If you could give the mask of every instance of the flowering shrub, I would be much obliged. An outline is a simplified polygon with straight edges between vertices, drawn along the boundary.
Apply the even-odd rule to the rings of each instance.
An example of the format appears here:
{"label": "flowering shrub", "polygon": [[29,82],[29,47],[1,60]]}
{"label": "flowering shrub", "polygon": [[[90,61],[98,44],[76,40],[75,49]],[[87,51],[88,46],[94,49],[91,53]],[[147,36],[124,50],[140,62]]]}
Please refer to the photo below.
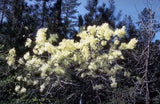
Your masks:
{"label": "flowering shrub", "polygon": [[[25,45],[27,47],[33,46],[33,50],[33,51],[26,52],[26,54],[18,60],[19,66],[24,65],[27,73],[26,75],[19,75],[16,80],[27,83],[28,85],[39,86],[39,92],[43,92],[48,84],[52,84],[53,87],[59,84],[61,80],[68,82],[72,81],[72,78],[70,78],[70,72],[77,77],[81,79],[91,78],[95,78],[99,77],[108,78],[110,81],[110,87],[117,87],[116,76],[117,71],[121,70],[123,67],[117,63],[117,60],[123,60],[124,58],[121,50],[133,49],[138,41],[135,38],[131,39],[129,43],[121,43],[121,39],[125,37],[125,27],[118,29],[114,30],[110,29],[108,24],[106,22],[101,26],[89,26],[86,31],[81,32],[76,36],[80,36],[80,41],[76,42],[71,39],[63,39],[57,46],[53,45],[53,42],[56,42],[57,38],[57,35],[50,35],[48,39],[46,36],[47,29],[45,28],[38,30],[37,35],[35,39],[35,47],[33,44],[32,40],[28,38]],[[8,63],[11,67],[15,62],[15,50],[11,49],[9,52],[9,56],[7,57]],[[15,91],[22,93],[24,93],[28,90],[24,86],[16,85]],[[106,86],[102,84],[96,84],[92,86],[94,90],[98,89],[102,89]],[[41,76],[37,76],[38,73]]]}

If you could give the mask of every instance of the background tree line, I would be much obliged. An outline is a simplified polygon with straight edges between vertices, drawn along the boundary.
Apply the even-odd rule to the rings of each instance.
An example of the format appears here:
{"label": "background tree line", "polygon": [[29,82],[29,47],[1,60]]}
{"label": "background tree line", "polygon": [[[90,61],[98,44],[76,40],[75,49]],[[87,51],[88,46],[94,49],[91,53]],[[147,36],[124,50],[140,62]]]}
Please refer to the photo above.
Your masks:
{"label": "background tree line", "polygon": [[[79,32],[84,29],[84,30],[90,25],[94,25],[98,26],[102,24],[107,22],[113,30],[117,28],[121,28],[122,26],[126,26],[127,36],[120,41],[124,42],[128,42],[132,38],[136,38],[139,40],[137,45],[135,49],[124,52],[125,60],[118,62],[124,66],[125,70],[127,70],[126,77],[123,77],[122,73],[118,73],[117,80],[119,84],[116,89],[111,89],[110,95],[103,91],[94,91],[86,89],[84,90],[85,98],[84,103],[105,103],[108,102],[115,104],[119,103],[134,104],[142,103],[149,104],[159,104],[160,100],[160,44],[159,40],[152,41],[158,31],[159,32],[160,25],[160,21],[156,20],[156,14],[154,10],[152,10],[152,0],[150,2],[150,6],[143,9],[139,14],[137,23],[134,23],[131,17],[127,15],[123,16],[120,10],[117,14],[115,11],[115,5],[114,0],[109,0],[109,6],[104,5],[98,6],[98,0],[88,0],[85,7],[88,12],[84,15],[80,15],[77,8],[80,4],[77,0],[34,0],[32,5],[25,0],[0,0],[0,46],[0,86],[0,103],[10,103],[8,104],[17,103],[29,103],[36,102],[49,103],[53,102],[58,104],[59,103],[70,103],[77,102],[80,98],[75,96],[73,99],[67,100],[67,98],[71,97],[72,93],[82,89],[76,88],[76,89],[71,86],[67,88],[69,89],[63,95],[59,94],[55,95],[51,95],[43,96],[46,94],[41,94],[37,92],[24,94],[22,96],[15,93],[14,88],[15,84],[20,83],[15,80],[19,73],[23,73],[23,70],[19,69],[13,69],[9,67],[6,63],[5,57],[7,56],[7,53],[10,48],[15,47],[17,51],[17,57],[21,57],[27,50],[24,46],[25,42],[28,37],[34,38],[37,30],[44,27],[48,28],[47,34],[58,34],[59,38],[57,45],[63,38],[70,38],[79,41],[79,38],[75,35]],[[57,93],[63,92],[65,90],[61,90]],[[99,98],[101,98],[101,102],[100,102]],[[98,99],[97,94],[99,97]]]}

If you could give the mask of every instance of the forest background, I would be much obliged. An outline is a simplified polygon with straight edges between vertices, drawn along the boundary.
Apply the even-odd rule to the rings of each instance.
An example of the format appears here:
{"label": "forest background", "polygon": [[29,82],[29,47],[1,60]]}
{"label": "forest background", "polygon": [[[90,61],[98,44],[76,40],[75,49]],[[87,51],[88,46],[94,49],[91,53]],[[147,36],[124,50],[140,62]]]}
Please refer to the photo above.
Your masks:
{"label": "forest background", "polygon": [[[80,103],[106,104],[153,104],[159,104],[160,100],[160,43],[159,39],[160,21],[160,9],[159,0],[136,0],[130,1],[134,4],[124,5],[120,0],[108,0],[104,1],[98,0],[85,0],[85,2],[81,2],[80,0],[0,0],[0,103],[5,104],[26,104],[33,103],[37,104],[41,103],[58,104],[76,104]],[[33,47],[25,47],[27,39],[30,39],[36,42],[37,31],[42,28],[47,28],[46,34],[48,39],[51,34],[60,37],[52,44],[58,47],[63,40],[72,40],[75,42],[80,42],[81,38],[77,34],[87,30],[89,26],[103,26],[104,23],[108,23],[111,30],[115,31],[119,28],[127,27],[125,28],[126,33],[124,38],[119,37],[117,41],[129,43],[131,39],[137,39],[138,41],[134,50],[128,49],[122,52],[124,59],[115,61],[120,65],[123,66],[122,71],[118,71],[114,77],[117,83],[116,88],[109,85],[114,81],[110,78],[104,78],[102,73],[96,72],[101,77],[91,77],[95,75],[89,75],[85,78],[76,75],[79,71],[74,69],[70,71],[65,71],[65,77],[70,76],[69,80],[62,81],[61,79],[55,80],[49,80],[49,82],[58,81],[56,86],[52,87],[50,85],[46,86],[47,90],[40,92],[39,87],[35,87],[22,81],[17,80],[20,75],[25,76],[26,72],[25,66],[20,66],[15,62],[15,66],[8,65],[7,62],[6,57],[10,56],[9,50],[14,48],[16,51],[16,60],[24,56],[26,52],[31,51]],[[22,85],[29,89],[26,93],[17,93],[15,89],[17,85]],[[114,39],[107,42],[110,44],[115,41],[115,37],[111,37]],[[110,49],[107,45],[103,45],[106,49]],[[142,6],[139,9],[139,2]],[[118,10],[122,7],[122,11]],[[131,9],[130,11],[130,5],[132,5]]]}

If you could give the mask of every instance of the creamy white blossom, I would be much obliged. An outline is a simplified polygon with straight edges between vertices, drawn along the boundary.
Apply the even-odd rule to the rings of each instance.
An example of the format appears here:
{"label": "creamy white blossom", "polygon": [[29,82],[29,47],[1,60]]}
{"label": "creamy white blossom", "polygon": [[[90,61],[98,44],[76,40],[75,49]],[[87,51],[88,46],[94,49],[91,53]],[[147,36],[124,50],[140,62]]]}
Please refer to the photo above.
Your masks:
{"label": "creamy white blossom", "polygon": [[36,40],[37,43],[40,44],[44,44],[46,41],[46,34],[47,28],[41,28],[43,29],[39,29],[37,33]]}
{"label": "creamy white blossom", "polygon": [[117,36],[121,38],[125,37],[126,32],[125,29],[126,29],[124,25],[121,29],[116,29],[114,33],[114,35],[119,35]]}
{"label": "creamy white blossom", "polygon": [[[100,74],[103,78],[103,75],[110,77],[110,87],[117,87],[116,77],[116,73],[123,68],[119,64],[118,66],[117,60],[125,59],[122,53],[125,50],[134,48],[137,42],[135,38],[131,40],[127,43],[120,41],[126,36],[125,27],[115,30],[110,28],[108,23],[105,23],[100,26],[88,26],[87,30],[81,32],[77,35],[81,39],[78,41],[71,39],[64,39],[56,45],[54,44],[57,40],[57,35],[53,34],[46,36],[47,29],[45,28],[39,29],[37,33],[35,42],[28,38],[25,45],[27,47],[33,46],[33,50],[25,53],[23,57],[18,60],[19,66],[23,65],[28,73],[22,77],[21,75],[17,77],[17,80],[26,82],[28,86],[32,85],[36,86],[40,85],[40,92],[43,92],[50,82],[54,81],[58,84],[59,80],[65,80],[66,82],[71,79],[69,72],[72,72],[79,77],[83,79],[86,77],[97,78]],[[10,66],[15,64],[15,50],[11,49],[7,58],[7,62]],[[96,83],[92,86],[94,90],[98,90],[104,88],[103,84],[98,83],[97,85]],[[20,93],[25,93],[27,89],[18,85],[15,89],[16,91],[20,91]],[[129,73],[124,72],[124,76],[129,76]],[[72,69],[73,66],[76,69]]]}
{"label": "creamy white blossom", "polygon": [[27,38],[27,40],[25,44],[25,47],[30,47],[31,46],[32,40],[29,38]]}
{"label": "creamy white blossom", "polygon": [[93,35],[95,35],[96,31],[96,26],[95,25],[93,26],[89,26],[87,27],[87,31],[91,33]]}
{"label": "creamy white blossom", "polygon": [[21,57],[18,61],[19,64],[24,64],[24,61]]}
{"label": "creamy white blossom", "polygon": [[129,49],[133,49],[138,41],[137,39],[133,38],[133,40],[132,38],[128,44],[127,45],[128,50]]}
{"label": "creamy white blossom", "polygon": [[43,92],[45,88],[45,85],[43,83],[40,87],[40,92]]}
{"label": "creamy white blossom", "polygon": [[97,85],[93,86],[93,90],[99,90],[103,88],[104,87],[101,83],[100,85]]}
{"label": "creamy white blossom", "polygon": [[33,83],[33,85],[37,85],[39,81],[38,80],[34,80]]}
{"label": "creamy white blossom", "polygon": [[7,63],[9,66],[14,65],[15,61],[15,60],[14,56],[9,56],[5,59],[7,59]]}
{"label": "creamy white blossom", "polygon": [[114,88],[117,87],[117,83],[115,78],[111,76],[110,79],[112,82],[110,85],[112,85],[110,86]]}
{"label": "creamy white blossom", "polygon": [[20,85],[16,85],[15,90],[17,93],[20,89]]}
{"label": "creamy white blossom", "polygon": [[125,71],[124,74],[125,77],[130,77],[131,73],[127,71]]}
{"label": "creamy white blossom", "polygon": [[45,44],[45,51],[50,52],[48,53],[52,53],[55,49],[53,45],[51,43],[47,42]]}
{"label": "creamy white blossom", "polygon": [[101,41],[101,45],[104,46],[108,43],[105,41]]}
{"label": "creamy white blossom", "polygon": [[9,54],[12,56],[15,56],[16,55],[15,48],[13,48],[9,50]]}
{"label": "creamy white blossom", "polygon": [[8,66],[9,65],[10,66],[14,65],[15,61],[15,59],[16,53],[15,48],[13,48],[9,50],[9,54],[6,58]]}
{"label": "creamy white blossom", "polygon": [[24,78],[20,75],[20,76],[17,77],[17,80],[20,81]]}
{"label": "creamy white blossom", "polygon": [[25,93],[26,92],[26,88],[22,87],[20,91],[20,93]]}
{"label": "creamy white blossom", "polygon": [[54,42],[56,42],[58,38],[58,35],[56,34],[50,34],[50,37],[48,41],[51,43]]}
{"label": "creamy white blossom", "polygon": [[27,60],[30,58],[30,53],[28,52],[24,55],[24,59]]}

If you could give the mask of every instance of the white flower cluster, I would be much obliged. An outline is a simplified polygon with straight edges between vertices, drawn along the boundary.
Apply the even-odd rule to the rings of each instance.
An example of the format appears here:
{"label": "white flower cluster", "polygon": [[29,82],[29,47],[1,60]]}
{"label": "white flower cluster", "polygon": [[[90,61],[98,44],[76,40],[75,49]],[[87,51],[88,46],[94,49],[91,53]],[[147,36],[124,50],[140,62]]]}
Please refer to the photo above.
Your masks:
{"label": "white flower cluster", "polygon": [[103,88],[104,87],[103,84],[99,84],[101,85],[97,85],[93,86],[93,90],[99,90]]}
{"label": "white flower cluster", "polygon": [[22,87],[22,89],[18,84],[15,88],[15,91],[21,93],[26,93],[26,88]]}
{"label": "white flower cluster", "polygon": [[43,92],[45,88],[45,84],[42,84],[40,87],[40,92]]}
{"label": "white flower cluster", "polygon": [[125,37],[126,32],[125,31],[126,27],[125,29],[125,26],[123,26],[122,29],[116,29],[114,33],[114,35],[119,35],[117,36],[121,38]]}
{"label": "white flower cluster", "polygon": [[6,56],[7,62],[9,66],[14,65],[15,61],[16,51],[15,53],[15,48],[13,48],[9,50],[9,56],[7,58]]}
{"label": "white flower cluster", "polygon": [[25,47],[30,47],[31,46],[32,40],[29,38],[27,38],[27,40],[25,44]]}
{"label": "white flower cluster", "polygon": [[30,58],[30,53],[28,51],[24,56],[25,61],[26,60],[29,60]]}
{"label": "white flower cluster", "polygon": [[[121,43],[120,40],[125,37],[125,26],[121,29],[116,29],[115,31],[109,28],[109,24],[105,23],[101,26],[89,26],[86,31],[82,31],[77,35],[81,38],[79,42],[75,42],[74,40],[70,39],[64,39],[60,42],[58,46],[55,46],[51,43],[56,41],[57,37],[57,35],[53,36],[50,36],[47,40],[46,35],[46,33],[47,29],[45,28],[38,30],[36,38],[36,44],[34,48],[33,49],[33,55],[32,55],[28,52],[21,58],[19,59],[19,63],[25,66],[28,72],[31,76],[38,72],[39,73],[41,78],[45,81],[44,84],[40,85],[40,92],[44,91],[52,76],[58,78],[62,77],[63,78],[67,77],[67,71],[70,67],[75,65],[75,71],[78,71],[80,77],[85,78],[83,77],[89,76],[94,77],[98,76],[96,72],[102,73],[108,76],[110,76],[111,84],[112,87],[117,87],[117,85],[115,77],[114,77],[118,70],[122,69],[121,65],[115,64],[117,65],[112,66],[116,61],[120,59],[124,59],[123,55],[121,51],[127,49],[132,49],[134,48],[137,41],[136,39],[132,39],[129,43]],[[25,76],[27,77],[21,78],[23,77],[19,76],[18,75],[17,80],[27,82],[30,86],[30,84],[35,85],[39,85],[38,82],[39,83],[38,79],[31,80],[30,77]],[[25,88],[21,89],[21,91],[19,86],[18,85],[15,89],[16,91],[19,90],[22,92],[26,92]],[[96,85],[92,88],[96,89],[100,89],[104,86],[100,85]],[[30,46],[32,42],[28,39],[27,38],[26,46]],[[13,50],[9,53],[13,54],[15,53]],[[69,79],[70,78],[66,78],[65,80]]]}
{"label": "white flower cluster", "polygon": [[44,29],[39,29],[37,33],[36,39],[36,43],[40,44],[44,44],[46,41],[46,34],[47,28],[42,28]]}
{"label": "white flower cluster", "polygon": [[115,78],[111,76],[110,79],[112,82],[110,85],[112,85],[110,86],[114,88],[117,87],[117,83]]}
{"label": "white flower cluster", "polygon": [[136,44],[138,41],[138,40],[134,38],[130,40],[128,44],[124,43],[121,43],[121,44],[119,48],[121,50],[130,49],[134,49],[136,45]]}

